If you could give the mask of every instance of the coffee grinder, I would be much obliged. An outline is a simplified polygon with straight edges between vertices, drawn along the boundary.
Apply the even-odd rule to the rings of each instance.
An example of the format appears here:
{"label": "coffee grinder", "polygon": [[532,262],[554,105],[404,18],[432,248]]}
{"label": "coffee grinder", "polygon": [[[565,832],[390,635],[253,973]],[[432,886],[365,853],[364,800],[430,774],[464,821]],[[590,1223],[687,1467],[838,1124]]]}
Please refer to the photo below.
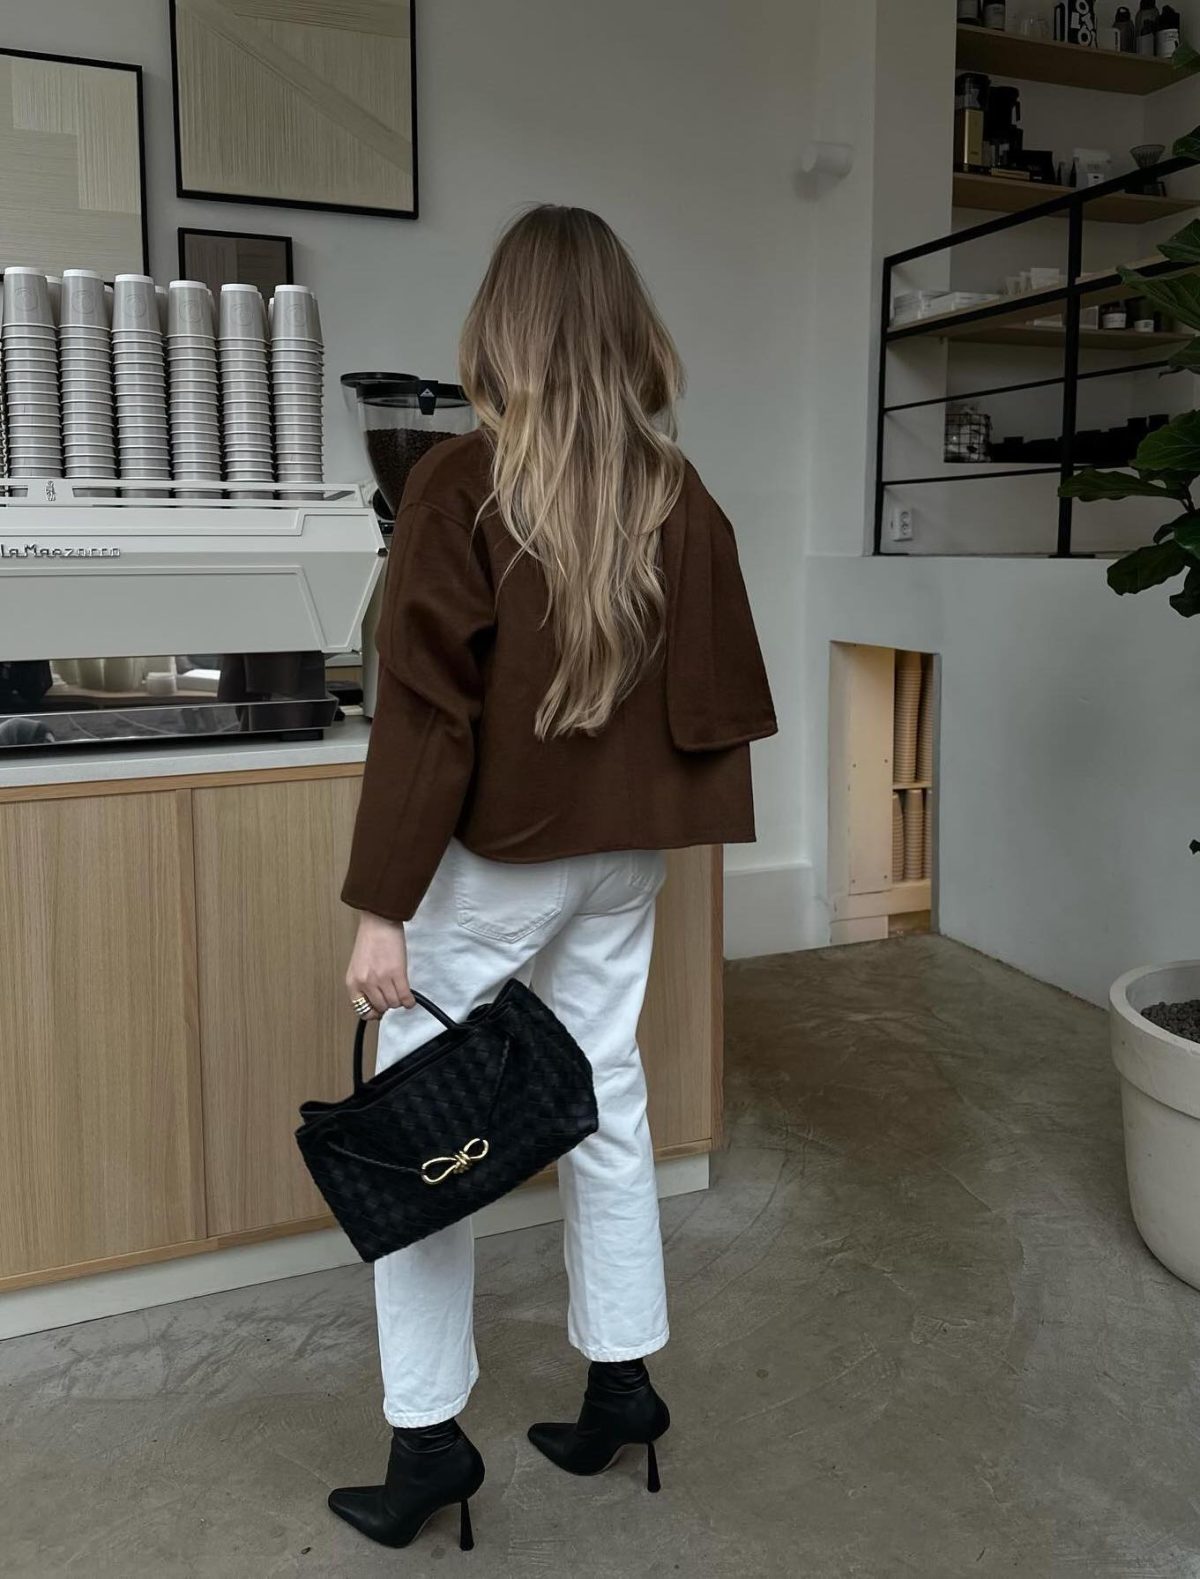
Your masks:
{"label": "coffee grinder", "polygon": [[[471,431],[478,425],[474,410],[460,385],[398,374],[359,372],[342,375],[343,392],[361,433],[376,488],[374,504],[385,539],[389,539],[410,471],[429,450],[442,441]],[[362,637],[364,714],[373,716],[377,692],[378,666],[375,637],[386,577],[381,577],[364,619]]]}

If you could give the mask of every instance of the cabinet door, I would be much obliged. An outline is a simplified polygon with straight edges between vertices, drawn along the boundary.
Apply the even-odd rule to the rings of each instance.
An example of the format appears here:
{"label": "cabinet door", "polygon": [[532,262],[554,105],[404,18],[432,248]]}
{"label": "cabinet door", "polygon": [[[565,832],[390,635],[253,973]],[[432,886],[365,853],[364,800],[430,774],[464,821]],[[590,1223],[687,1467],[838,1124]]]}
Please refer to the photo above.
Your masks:
{"label": "cabinet door", "polygon": [[708,847],[669,852],[667,881],[658,903],[654,952],[639,1037],[648,1086],[650,1123],[657,1153],[670,1155],[707,1150],[719,1141],[721,1124],[722,978],[721,850]]}
{"label": "cabinet door", "polygon": [[4,919],[3,989],[0,993],[0,1277],[117,1257],[205,1236],[195,1013],[191,834],[187,791],[0,803],[0,914]]}
{"label": "cabinet door", "polygon": [[293,1141],[301,1101],[342,1097],[349,1087],[351,1029],[342,980],[353,935],[353,916],[337,898],[347,862],[361,779],[345,777],[197,789],[194,794],[208,1229],[214,1235],[243,1232],[325,1215],[324,1203],[308,1178]]}

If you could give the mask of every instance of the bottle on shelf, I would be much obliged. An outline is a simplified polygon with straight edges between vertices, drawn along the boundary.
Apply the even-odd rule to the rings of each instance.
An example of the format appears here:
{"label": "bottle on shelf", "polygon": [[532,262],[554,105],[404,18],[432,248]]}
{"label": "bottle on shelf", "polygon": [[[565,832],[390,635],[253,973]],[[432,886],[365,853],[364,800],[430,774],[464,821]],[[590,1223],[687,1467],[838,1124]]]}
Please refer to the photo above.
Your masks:
{"label": "bottle on shelf", "polygon": [[1006,28],[1006,5],[1005,0],[985,0],[983,7],[983,21],[986,28],[1003,32]]}
{"label": "bottle on shelf", "polygon": [[1161,11],[1155,39],[1155,54],[1160,58],[1171,58],[1180,45],[1180,15],[1173,6],[1166,4]]}
{"label": "bottle on shelf", "polygon": [[957,0],[957,21],[961,23],[978,25],[982,22],[981,0]]}
{"label": "bottle on shelf", "polygon": [[1135,18],[1136,49],[1138,54],[1145,56],[1155,56],[1157,35],[1160,23],[1160,14],[1156,0],[1143,0]]}
{"label": "bottle on shelf", "polygon": [[1094,0],[1069,0],[1067,26],[1067,41],[1083,47],[1095,48],[1099,43]]}
{"label": "bottle on shelf", "polygon": [[990,80],[985,74],[967,72],[956,76],[954,128],[955,169],[965,172],[980,172],[986,169],[984,161],[984,118]]}
{"label": "bottle on shelf", "polygon": [[1124,301],[1105,303],[1101,310],[1100,324],[1103,329],[1110,330],[1125,330],[1128,326],[1128,308]]}
{"label": "bottle on shelf", "polygon": [[1114,15],[1112,29],[1114,36],[1114,47],[1122,52],[1131,53],[1136,52],[1136,33],[1133,17],[1128,6],[1123,5],[1118,7]]}

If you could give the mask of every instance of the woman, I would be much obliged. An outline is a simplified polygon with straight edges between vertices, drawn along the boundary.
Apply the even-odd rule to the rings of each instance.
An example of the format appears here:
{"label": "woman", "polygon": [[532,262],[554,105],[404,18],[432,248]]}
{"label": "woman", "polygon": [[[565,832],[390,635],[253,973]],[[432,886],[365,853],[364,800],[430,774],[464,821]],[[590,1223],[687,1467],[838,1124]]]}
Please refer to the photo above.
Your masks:
{"label": "woman", "polygon": [[[569,1295],[568,1338],[592,1362],[578,1422],[532,1426],[529,1437],[551,1462],[577,1475],[603,1470],[626,1443],[648,1446],[651,1489],[658,1489],[653,1444],[670,1422],[644,1364],[669,1338],[655,1176],[636,1030],[646,984],[664,849],[754,838],[748,743],[777,727],[729,526],[670,436],[683,369],[623,244],[602,220],[585,210],[545,206],[524,214],[501,239],[463,330],[460,378],[481,422],[478,432],[437,445],[412,471],[399,512],[380,633],[381,685],[344,899],[361,914],[346,984],[359,1013],[381,1016],[380,1069],[427,1041],[436,1029],[414,1005],[409,977],[459,1019],[520,975],[572,1031],[593,1066],[600,1129],[560,1161]],[[461,1502],[464,1546],[470,1542],[467,1502],[483,1481],[483,1460],[456,1423],[478,1373],[472,1334],[472,1225],[466,1220],[376,1263],[376,1292],[386,1416],[394,1431],[385,1485],[333,1491],[331,1508],[376,1541],[405,1546],[436,1508]]]}

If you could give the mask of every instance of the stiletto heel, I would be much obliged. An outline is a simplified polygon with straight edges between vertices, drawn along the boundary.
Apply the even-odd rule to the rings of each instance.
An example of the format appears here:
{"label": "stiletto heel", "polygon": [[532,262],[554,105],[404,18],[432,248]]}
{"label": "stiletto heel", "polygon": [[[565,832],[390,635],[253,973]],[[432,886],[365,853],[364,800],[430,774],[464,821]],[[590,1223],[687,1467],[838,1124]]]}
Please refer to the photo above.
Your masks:
{"label": "stiletto heel", "polygon": [[468,1501],[481,1487],[486,1473],[481,1456],[453,1419],[432,1427],[395,1428],[385,1483],[378,1486],[338,1488],[329,1494],[329,1505],[333,1512],[374,1541],[390,1547],[407,1547],[436,1512],[457,1503],[461,1509],[460,1544],[464,1551],[473,1549],[474,1541]]}
{"label": "stiletto heel", "polygon": [[643,1361],[592,1362],[583,1406],[576,1423],[540,1423],[530,1427],[529,1438],[538,1449],[557,1466],[576,1475],[592,1475],[609,1468],[624,1445],[645,1444],[648,1449],[647,1488],[654,1493],[661,1489],[655,1443],[670,1426],[670,1412],[651,1384]]}

